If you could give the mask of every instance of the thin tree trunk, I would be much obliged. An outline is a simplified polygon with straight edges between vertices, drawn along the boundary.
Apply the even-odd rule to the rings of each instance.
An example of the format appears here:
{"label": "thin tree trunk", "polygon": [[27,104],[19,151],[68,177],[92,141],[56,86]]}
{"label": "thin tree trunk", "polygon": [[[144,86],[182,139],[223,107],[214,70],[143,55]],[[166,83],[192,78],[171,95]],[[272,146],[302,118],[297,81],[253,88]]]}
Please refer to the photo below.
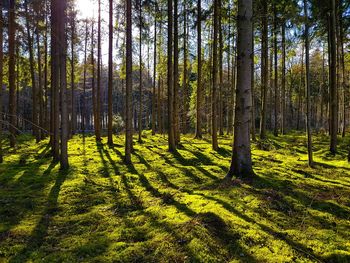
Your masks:
{"label": "thin tree trunk", "polygon": [[28,0],[25,1],[26,23],[27,39],[29,54],[30,69],[32,86],[32,119],[33,127],[32,125],[33,134],[36,138],[36,142],[40,142],[40,136],[38,126],[38,111],[37,109],[38,105],[37,98],[38,98],[36,82],[35,75],[35,65],[33,47],[33,37],[31,33],[29,11],[28,4]]}
{"label": "thin tree trunk", "polygon": [[283,21],[282,24],[282,81],[282,92],[281,97],[282,101],[281,106],[281,133],[284,134],[286,133],[286,49],[285,30],[285,21]]}
{"label": "thin tree trunk", "polygon": [[87,116],[86,97],[86,83],[87,65],[87,52],[88,34],[88,21],[86,18],[85,25],[85,35],[84,52],[84,56],[83,75],[83,92],[82,119],[82,129],[83,133],[84,133],[87,127]]}
{"label": "thin tree trunk", "polygon": [[218,145],[217,134],[217,95],[216,93],[218,84],[217,80],[217,76],[218,72],[217,73],[218,59],[217,49],[218,43],[218,14],[220,9],[219,4],[219,0],[214,0],[214,17],[213,21],[214,25],[213,24],[214,29],[213,38],[213,51],[212,72],[212,84],[211,109],[212,135],[212,146],[213,150],[217,151],[219,149]]}
{"label": "thin tree trunk", "polygon": [[4,2],[0,1],[0,163],[3,163],[3,151],[2,142],[3,120],[3,111],[2,113],[3,106],[3,102],[2,104],[3,98],[3,3]]}
{"label": "thin tree trunk", "polygon": [[311,122],[311,97],[310,76],[310,72],[309,51],[309,22],[308,13],[307,0],[304,0],[304,4],[305,24],[305,54],[306,76],[306,83],[305,81],[306,86],[307,108],[307,126],[308,156],[308,162],[309,166],[313,167],[313,162],[312,143]]}
{"label": "thin tree trunk", "polygon": [[255,141],[256,141],[256,136],[255,117],[255,93],[254,95],[255,86],[254,71],[255,73],[254,54],[255,54],[254,47],[254,27],[252,27],[252,37],[251,35],[252,41],[252,58],[251,68],[252,66],[251,72],[252,70],[251,77],[251,118],[251,132],[252,140]]}
{"label": "thin tree trunk", "polygon": [[336,74],[337,74],[336,64],[337,60],[336,43],[336,23],[335,4],[335,0],[331,0],[331,9],[330,26],[329,30],[330,38],[330,152],[335,155],[337,148],[337,144],[338,122],[338,113],[337,84],[337,78]]}
{"label": "thin tree trunk", "polygon": [[219,103],[218,107],[219,115],[218,113],[219,131],[219,135],[222,136],[223,134],[223,43],[222,22],[222,14],[221,16],[222,11],[221,8],[222,4],[221,0],[219,0],[219,7],[220,7],[218,15],[219,25],[218,24],[219,36],[219,90],[218,103]]}
{"label": "thin tree trunk", "polygon": [[195,138],[200,139],[202,138],[202,104],[201,106],[202,98],[202,79],[201,81],[202,75],[202,42],[201,44],[202,38],[201,34],[202,30],[202,18],[201,11],[202,13],[201,6],[201,0],[197,0],[197,88],[196,109],[196,131]]}
{"label": "thin tree trunk", "polygon": [[99,0],[98,3],[98,26],[97,47],[97,80],[96,101],[96,114],[95,131],[96,139],[97,141],[101,141],[101,0]]}
{"label": "thin tree trunk", "polygon": [[155,16],[154,21],[154,48],[153,53],[154,51],[153,58],[153,81],[152,100],[152,124],[151,122],[152,128],[152,135],[155,135],[156,133],[156,77],[157,55],[157,20]]}
{"label": "thin tree trunk", "polygon": [[142,95],[142,83],[143,79],[142,74],[142,0],[139,0],[139,24],[140,22],[139,29],[139,106],[138,125],[138,142],[141,143],[142,141]]}
{"label": "thin tree trunk", "polygon": [[277,13],[275,5],[274,8],[274,107],[275,105],[274,114],[274,136],[278,136],[279,130],[279,98],[278,79],[278,51],[277,32]]}
{"label": "thin tree trunk", "polygon": [[[179,58],[178,37],[178,0],[174,0],[174,85],[174,94],[173,98],[174,112],[174,132],[175,142],[177,145],[180,141],[179,120],[179,111],[178,107],[179,107],[178,103],[179,91],[179,86],[178,82],[179,78]],[[184,36],[186,39],[186,34]]]}
{"label": "thin tree trunk", "polygon": [[261,65],[262,95],[262,106],[260,122],[260,139],[264,140],[265,138],[266,140],[266,128],[267,106],[267,99],[268,77],[268,26],[267,15],[268,17],[267,10],[267,1],[263,1],[262,27],[262,42],[261,63],[262,67]]}
{"label": "thin tree trunk", "polygon": [[59,31],[58,37],[59,49],[59,65],[60,75],[59,79],[60,83],[60,88],[61,110],[61,128],[60,159],[60,165],[61,169],[66,169],[69,167],[68,158],[68,135],[69,131],[68,122],[68,113],[67,92],[66,69],[67,46],[66,33],[66,0],[60,0],[58,4],[58,20],[57,20]]}
{"label": "thin tree trunk", "polygon": [[174,97],[173,99],[174,94],[173,71],[173,61],[172,57],[173,55],[173,5],[172,0],[168,0],[168,11],[167,9],[168,15],[168,32],[167,55],[167,68],[168,70],[167,75],[168,97],[168,147],[170,152],[176,151],[175,137],[174,130],[174,112],[173,105]]}
{"label": "thin tree trunk", "polygon": [[132,163],[131,162],[132,140],[132,81],[132,0],[127,0],[126,3],[126,124],[125,157],[124,161],[128,164]]}
{"label": "thin tree trunk", "polygon": [[108,67],[108,145],[113,146],[113,96],[113,44],[113,0],[109,0],[109,46]]}
{"label": "thin tree trunk", "polygon": [[73,135],[76,133],[77,117],[76,113],[75,92],[75,56],[74,52],[75,44],[75,33],[76,35],[75,28],[75,18],[76,18],[75,14],[75,10],[73,8],[72,12],[71,23],[71,37],[72,35],[71,44],[71,135]]}

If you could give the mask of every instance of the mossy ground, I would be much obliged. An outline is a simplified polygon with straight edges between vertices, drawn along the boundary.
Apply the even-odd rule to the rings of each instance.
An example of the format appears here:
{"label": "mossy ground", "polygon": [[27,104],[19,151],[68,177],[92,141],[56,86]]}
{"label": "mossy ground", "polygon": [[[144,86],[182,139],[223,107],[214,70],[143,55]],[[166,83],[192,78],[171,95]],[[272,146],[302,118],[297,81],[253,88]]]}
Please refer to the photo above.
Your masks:
{"label": "mossy ground", "polygon": [[[195,140],[190,136],[182,138],[182,145],[176,154],[168,153],[166,137],[145,132],[143,144],[135,143],[135,152],[132,158],[133,166],[124,165],[122,159],[124,152],[124,136],[115,137],[115,147],[107,147],[105,137],[101,143],[97,143],[93,136],[76,135],[69,143],[70,169],[67,173],[59,171],[59,165],[51,161],[46,141],[36,144],[31,137],[21,137],[19,147],[14,151],[8,149],[4,164],[0,164],[0,262],[205,262],[350,262],[350,166],[346,161],[348,140],[340,140],[339,154],[334,157],[328,154],[328,138],[324,136],[314,136],[315,168],[308,168],[304,134],[294,133],[276,138],[271,136],[267,144],[253,144],[253,159],[256,178],[248,182],[235,179],[230,186],[221,184],[229,166],[231,155],[231,137],[220,137],[220,151],[212,152],[209,140]],[[259,150],[262,146],[270,150]]]}

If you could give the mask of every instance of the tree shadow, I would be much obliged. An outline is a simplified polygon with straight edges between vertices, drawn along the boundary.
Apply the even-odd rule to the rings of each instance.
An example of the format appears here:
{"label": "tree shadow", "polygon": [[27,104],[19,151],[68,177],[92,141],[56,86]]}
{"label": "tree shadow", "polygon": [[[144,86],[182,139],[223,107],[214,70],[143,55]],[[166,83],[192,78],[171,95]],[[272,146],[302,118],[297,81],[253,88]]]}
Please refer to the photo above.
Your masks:
{"label": "tree shadow", "polygon": [[58,207],[58,197],[62,186],[67,177],[68,173],[67,171],[60,171],[56,179],[55,183],[51,189],[47,199],[47,204],[45,209],[39,221],[33,231],[24,248],[8,261],[11,262],[24,262],[29,259],[32,253],[41,247],[44,242],[48,232],[52,217],[56,214]]}

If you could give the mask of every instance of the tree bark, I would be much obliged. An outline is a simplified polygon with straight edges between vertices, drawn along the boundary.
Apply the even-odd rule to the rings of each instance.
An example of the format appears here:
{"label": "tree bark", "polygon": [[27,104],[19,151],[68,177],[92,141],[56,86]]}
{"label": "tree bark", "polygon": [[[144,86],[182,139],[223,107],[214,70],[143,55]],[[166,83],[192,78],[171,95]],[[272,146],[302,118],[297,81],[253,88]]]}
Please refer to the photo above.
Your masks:
{"label": "tree bark", "polygon": [[226,177],[230,178],[234,175],[238,177],[246,177],[253,174],[251,155],[249,126],[251,114],[251,86],[252,62],[252,29],[252,0],[238,0],[238,16],[237,27],[238,31],[237,44],[237,83],[236,96],[237,102],[235,108],[234,142],[233,151],[230,169]]}
{"label": "tree bark", "polygon": [[202,30],[202,26],[201,21],[202,23],[201,11],[202,13],[201,6],[201,0],[197,0],[197,88],[196,109],[196,131],[195,138],[200,139],[202,138],[202,104],[201,106],[202,98],[202,80],[201,82],[202,74],[202,42],[201,44],[202,38],[201,34]]}
{"label": "tree bark", "polygon": [[132,0],[127,0],[126,3],[126,126],[125,155],[124,160],[127,164],[131,163],[132,139],[132,81]]}
{"label": "tree bark", "polygon": [[338,106],[337,85],[337,75],[336,77],[337,72],[336,65],[337,61],[336,42],[336,23],[335,4],[335,0],[331,0],[331,9],[330,26],[329,30],[330,38],[330,152],[335,155],[337,148],[337,144],[338,122]]}
{"label": "tree bark", "polygon": [[3,163],[3,149],[2,144],[3,120],[3,116],[4,116],[2,111],[3,107],[3,102],[2,104],[3,98],[3,3],[4,2],[0,1],[0,163]]}
{"label": "tree bark", "polygon": [[309,51],[309,22],[308,13],[307,0],[303,0],[304,4],[305,26],[305,55],[306,77],[306,83],[305,81],[306,86],[307,118],[307,139],[308,145],[307,143],[308,153],[308,162],[309,166],[313,167],[313,162],[312,143],[311,122],[311,97],[310,76],[310,72]]}
{"label": "tree bark", "polygon": [[113,0],[109,0],[109,45],[108,66],[108,145],[113,146],[113,96],[113,44]]}
{"label": "tree bark", "polygon": [[174,97],[173,99],[174,94],[173,71],[173,58],[172,60],[173,52],[173,5],[172,0],[168,0],[168,11],[167,9],[168,15],[168,32],[167,55],[167,68],[168,70],[167,75],[168,97],[168,148],[170,152],[176,151],[175,137],[174,130],[175,126],[174,121],[174,112],[173,105]]}
{"label": "tree bark", "polygon": [[212,73],[212,84],[211,109],[212,135],[212,146],[213,150],[217,151],[219,149],[218,145],[217,134],[217,89],[218,84],[217,80],[218,68],[217,70],[218,62],[218,56],[217,52],[218,40],[218,13],[220,8],[219,4],[219,0],[214,0],[214,17],[213,24],[214,22],[213,28],[214,26],[213,41],[213,50]]}
{"label": "tree bark", "polygon": [[138,142],[141,143],[142,141],[142,95],[142,83],[143,79],[142,72],[142,0],[139,0],[139,106],[138,125]]}
{"label": "tree bark", "polygon": [[[174,94],[173,98],[174,110],[174,130],[175,142],[177,145],[180,141],[179,119],[179,111],[178,107],[179,107],[178,101],[179,93],[179,82],[178,84],[179,76],[179,60],[178,33],[178,0],[174,0],[174,85]],[[186,38],[186,34],[183,36]],[[186,43],[186,39],[185,40]]]}
{"label": "tree bark", "polygon": [[260,122],[260,139],[264,140],[265,138],[266,140],[266,128],[267,106],[267,99],[268,77],[268,26],[267,15],[268,17],[267,10],[267,1],[263,1],[263,5],[262,10],[263,8],[262,21],[262,41],[261,64],[261,72],[262,88],[261,86],[262,92],[262,106]]}

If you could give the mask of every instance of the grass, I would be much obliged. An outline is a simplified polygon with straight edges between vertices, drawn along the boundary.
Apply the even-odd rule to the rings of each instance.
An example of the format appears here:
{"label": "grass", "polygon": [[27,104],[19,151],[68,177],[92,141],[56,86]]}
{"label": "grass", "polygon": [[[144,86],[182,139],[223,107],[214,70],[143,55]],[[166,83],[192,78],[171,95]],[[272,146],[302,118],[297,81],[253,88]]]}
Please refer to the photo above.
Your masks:
{"label": "grass", "polygon": [[[93,136],[76,136],[69,142],[69,150],[71,169],[66,172],[59,171],[59,165],[51,161],[46,141],[36,144],[30,136],[22,136],[17,150],[6,149],[7,153],[4,164],[0,164],[0,262],[322,262],[350,262],[350,166],[346,161],[348,140],[340,139],[339,154],[335,156],[328,155],[328,137],[315,135],[314,144],[316,167],[311,169],[307,165],[307,155],[304,135],[295,133],[277,138],[272,137],[261,147],[261,143],[253,145],[253,162],[257,177],[249,183],[234,178],[232,185],[223,187],[221,181],[228,169],[231,156],[231,137],[220,137],[220,151],[212,152],[210,142],[206,140],[195,140],[190,137],[182,137],[182,146],[175,155],[168,152],[166,137],[145,133],[142,144],[135,143],[135,152],[132,158],[133,165],[127,166],[122,163],[124,137],[115,137],[115,147],[107,147],[105,137],[101,143],[97,143]],[[269,148],[268,152],[259,148]]]}

